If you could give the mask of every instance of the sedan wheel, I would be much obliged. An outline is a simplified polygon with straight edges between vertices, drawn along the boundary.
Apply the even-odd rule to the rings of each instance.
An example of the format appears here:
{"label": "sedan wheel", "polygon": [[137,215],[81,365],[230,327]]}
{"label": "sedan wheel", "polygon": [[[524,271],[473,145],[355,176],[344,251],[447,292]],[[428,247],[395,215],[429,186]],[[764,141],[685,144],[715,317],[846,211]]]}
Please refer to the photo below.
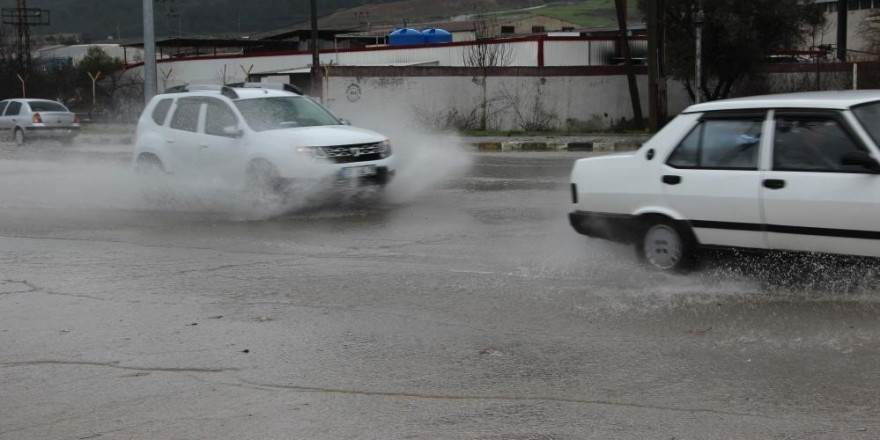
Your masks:
{"label": "sedan wheel", "polygon": [[658,220],[651,223],[645,228],[641,239],[637,246],[637,250],[641,259],[653,268],[665,271],[673,271],[682,272],[691,268],[694,262],[694,244],[690,236],[677,225],[667,220]]}
{"label": "sedan wheel", "polygon": [[23,146],[26,142],[26,141],[23,129],[18,128],[14,130],[14,141],[17,146]]}

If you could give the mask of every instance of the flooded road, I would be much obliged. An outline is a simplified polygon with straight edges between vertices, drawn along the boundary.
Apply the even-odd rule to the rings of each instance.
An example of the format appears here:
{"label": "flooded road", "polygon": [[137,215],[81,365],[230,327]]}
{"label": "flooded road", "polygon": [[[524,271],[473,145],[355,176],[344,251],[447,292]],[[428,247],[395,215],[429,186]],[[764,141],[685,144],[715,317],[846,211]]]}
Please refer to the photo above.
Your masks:
{"label": "flooded road", "polygon": [[723,258],[690,277],[651,273],[638,266],[630,248],[578,236],[567,223],[569,166],[584,153],[467,153],[467,158],[439,155],[412,164],[382,197],[340,197],[257,218],[230,207],[224,187],[187,192],[174,205],[158,208],[144,202],[124,154],[18,153],[0,158],[0,439],[282,439],[726,439],[731,438],[874,439],[880,431],[880,296],[872,263],[854,266],[837,262]]}

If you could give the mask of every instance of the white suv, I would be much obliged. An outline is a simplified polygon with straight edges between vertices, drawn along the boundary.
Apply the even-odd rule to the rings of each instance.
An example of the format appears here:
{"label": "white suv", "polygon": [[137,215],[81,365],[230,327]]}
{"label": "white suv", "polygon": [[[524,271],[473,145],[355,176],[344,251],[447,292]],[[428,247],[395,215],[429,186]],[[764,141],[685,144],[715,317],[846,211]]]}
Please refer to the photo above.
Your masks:
{"label": "white suv", "polygon": [[231,183],[272,192],[281,192],[296,181],[343,182],[384,186],[395,174],[390,142],[387,137],[372,131],[351,126],[308,97],[281,90],[254,87],[186,86],[154,97],[147,105],[138,122],[135,140],[134,166],[142,174],[171,174],[183,177],[196,177],[208,174],[222,177]]}
{"label": "white suv", "polygon": [[798,251],[880,257],[880,148],[880,91],[821,92],[758,96],[692,105],[663,128],[635,153],[579,159],[572,168],[571,183],[574,209],[569,220],[576,231],[586,235],[635,244],[640,257],[656,269],[683,270],[694,263],[697,247],[728,247]]}

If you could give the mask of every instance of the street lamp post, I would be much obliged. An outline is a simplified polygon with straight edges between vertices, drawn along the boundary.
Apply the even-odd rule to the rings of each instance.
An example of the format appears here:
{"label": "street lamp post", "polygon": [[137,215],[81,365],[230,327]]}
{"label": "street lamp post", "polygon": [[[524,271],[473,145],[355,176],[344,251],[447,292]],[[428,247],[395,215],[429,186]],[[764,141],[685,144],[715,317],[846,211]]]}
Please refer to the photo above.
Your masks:
{"label": "street lamp post", "polygon": [[701,60],[702,56],[702,29],[704,21],[704,14],[701,7],[699,8],[694,18],[696,43],[695,64],[695,102],[699,104],[702,100],[701,92],[702,72]]}

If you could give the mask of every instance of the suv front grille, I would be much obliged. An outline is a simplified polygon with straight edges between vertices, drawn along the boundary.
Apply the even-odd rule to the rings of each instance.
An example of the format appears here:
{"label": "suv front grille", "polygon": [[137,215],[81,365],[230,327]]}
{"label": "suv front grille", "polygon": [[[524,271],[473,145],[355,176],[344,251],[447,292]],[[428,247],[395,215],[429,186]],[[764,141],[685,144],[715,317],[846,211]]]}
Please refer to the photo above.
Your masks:
{"label": "suv front grille", "polygon": [[336,146],[320,147],[325,157],[336,163],[347,163],[378,160],[382,158],[382,153],[386,148],[378,143],[372,143],[370,144],[363,144],[340,146]]}

